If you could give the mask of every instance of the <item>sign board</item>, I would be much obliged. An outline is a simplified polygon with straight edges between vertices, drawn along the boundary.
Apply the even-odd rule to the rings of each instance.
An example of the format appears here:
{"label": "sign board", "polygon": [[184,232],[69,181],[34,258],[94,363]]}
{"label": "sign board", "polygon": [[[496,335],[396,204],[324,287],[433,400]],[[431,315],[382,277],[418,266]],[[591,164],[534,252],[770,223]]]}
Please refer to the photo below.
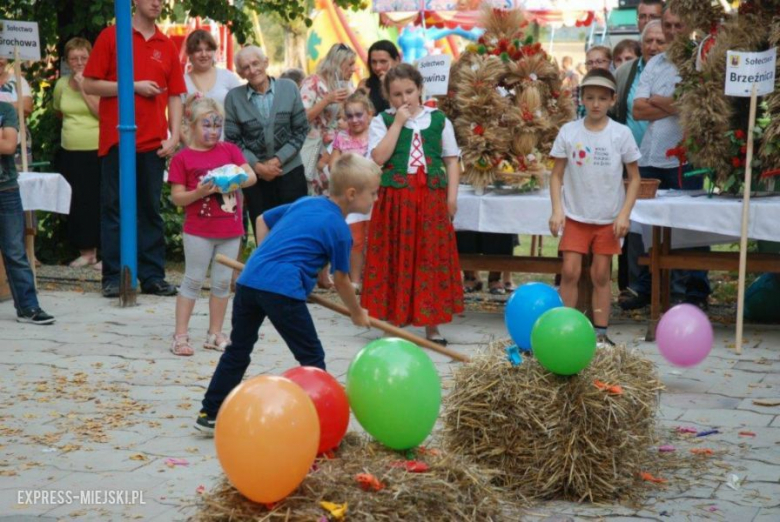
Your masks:
{"label": "sign board", "polygon": [[38,22],[30,22],[7,20],[0,20],[0,57],[14,59],[14,49],[18,48],[20,59],[24,60],[39,61],[41,58],[39,38]]}
{"label": "sign board", "polygon": [[452,58],[450,55],[429,55],[418,60],[417,67],[423,78],[424,90],[424,95],[429,96],[446,95],[448,90],[448,86],[450,70],[450,66]]}
{"label": "sign board", "polygon": [[772,92],[775,84],[776,56],[776,47],[766,51],[758,52],[727,51],[727,64],[725,90],[727,96],[750,97],[753,85],[757,86],[757,96],[763,96]]}

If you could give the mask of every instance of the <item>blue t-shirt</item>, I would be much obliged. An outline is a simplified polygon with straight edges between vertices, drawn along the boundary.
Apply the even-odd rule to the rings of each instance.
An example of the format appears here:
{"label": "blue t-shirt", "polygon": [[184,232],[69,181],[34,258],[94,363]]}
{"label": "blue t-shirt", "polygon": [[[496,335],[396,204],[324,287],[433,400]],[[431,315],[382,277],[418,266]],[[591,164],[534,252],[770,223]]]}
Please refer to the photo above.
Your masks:
{"label": "blue t-shirt", "polygon": [[314,287],[319,271],[330,261],[332,272],[349,273],[349,260],[352,243],[351,233],[340,208],[326,197],[304,197],[291,204],[279,206],[261,215],[270,231],[250,258],[237,283],[256,289],[283,295],[296,299],[305,300]]}

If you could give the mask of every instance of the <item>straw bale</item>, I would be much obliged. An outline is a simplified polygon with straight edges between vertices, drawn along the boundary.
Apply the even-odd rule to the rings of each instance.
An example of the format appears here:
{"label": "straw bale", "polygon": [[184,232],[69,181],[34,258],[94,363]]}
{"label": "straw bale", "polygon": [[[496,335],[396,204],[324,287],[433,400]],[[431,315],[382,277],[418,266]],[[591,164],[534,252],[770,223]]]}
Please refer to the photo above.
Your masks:
{"label": "straw bale", "polygon": [[[588,368],[571,378],[557,376],[542,368],[535,359],[527,356],[521,365],[514,367],[508,363],[503,348],[510,342],[498,342],[456,370],[452,389],[445,402],[443,441],[450,453],[471,457],[480,464],[501,472],[495,477],[498,485],[525,499],[561,499],[578,501],[605,502],[637,499],[644,489],[638,476],[650,466],[657,453],[650,450],[655,438],[655,418],[661,386],[652,362],[623,346],[599,350]],[[622,387],[622,395],[613,395],[595,386],[595,380]]]}
{"label": "straw bale", "polygon": [[[349,432],[332,459],[323,458],[316,461],[316,470],[310,473],[299,488],[287,498],[269,508],[249,501],[225,480],[212,491],[204,494],[198,503],[198,511],[193,520],[198,522],[235,521],[317,521],[328,514],[318,503],[325,501],[348,505],[346,520],[377,521],[415,521],[420,520],[449,522],[455,520],[491,521],[503,519],[502,514],[513,508],[500,500],[501,492],[491,485],[493,474],[472,463],[443,452],[419,451],[415,459],[425,461],[431,467],[427,473],[411,473],[390,464],[404,459],[404,455],[387,449],[378,443],[370,441],[364,436]],[[354,477],[362,473],[372,473],[386,487],[379,491],[363,491]]]}

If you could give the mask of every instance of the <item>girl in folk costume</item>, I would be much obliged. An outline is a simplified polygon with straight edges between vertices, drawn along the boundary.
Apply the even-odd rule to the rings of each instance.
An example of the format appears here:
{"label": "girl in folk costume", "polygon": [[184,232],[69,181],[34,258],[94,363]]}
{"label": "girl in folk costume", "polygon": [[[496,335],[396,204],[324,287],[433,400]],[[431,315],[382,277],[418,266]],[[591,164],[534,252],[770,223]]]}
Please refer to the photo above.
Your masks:
{"label": "girl in folk costume", "polygon": [[372,119],[369,131],[369,149],[372,159],[384,169],[378,199],[372,211],[364,276],[362,304],[372,316],[400,325],[426,326],[426,338],[444,345],[448,343],[438,331],[438,325],[451,321],[452,315],[463,311],[463,292],[454,230],[451,222],[456,212],[458,187],[460,172],[459,151],[451,122],[439,111],[421,105],[422,75],[410,64],[400,64],[385,74],[384,85],[391,108]]}

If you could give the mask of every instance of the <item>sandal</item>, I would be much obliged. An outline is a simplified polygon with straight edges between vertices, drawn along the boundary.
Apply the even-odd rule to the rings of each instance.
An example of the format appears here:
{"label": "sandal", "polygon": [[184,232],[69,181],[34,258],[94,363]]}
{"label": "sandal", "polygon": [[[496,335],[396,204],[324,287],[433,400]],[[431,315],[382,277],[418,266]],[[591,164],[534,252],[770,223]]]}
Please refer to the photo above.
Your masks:
{"label": "sandal", "polygon": [[503,284],[499,281],[489,281],[489,293],[493,295],[506,295],[506,290]]}
{"label": "sandal", "polygon": [[[82,255],[72,261],[69,265],[70,268],[82,268],[88,266],[94,265],[96,263],[96,259],[93,257],[89,257]],[[35,265],[38,266],[40,265]]]}
{"label": "sandal", "polygon": [[190,344],[188,335],[186,334],[173,335],[173,341],[170,350],[174,355],[181,356],[192,356],[194,352]]}
{"label": "sandal", "polygon": [[203,346],[206,349],[214,350],[218,351],[223,352],[229,343],[229,339],[226,335],[221,332],[215,333],[210,333],[210,331],[207,335],[207,339]]}
{"label": "sandal", "polygon": [[517,288],[514,284],[513,282],[507,281],[505,282],[504,283],[504,288],[507,294],[514,292]]}
{"label": "sandal", "polygon": [[483,287],[483,282],[473,278],[468,278],[464,280],[464,284],[463,289],[464,293],[472,293],[481,291]]}

